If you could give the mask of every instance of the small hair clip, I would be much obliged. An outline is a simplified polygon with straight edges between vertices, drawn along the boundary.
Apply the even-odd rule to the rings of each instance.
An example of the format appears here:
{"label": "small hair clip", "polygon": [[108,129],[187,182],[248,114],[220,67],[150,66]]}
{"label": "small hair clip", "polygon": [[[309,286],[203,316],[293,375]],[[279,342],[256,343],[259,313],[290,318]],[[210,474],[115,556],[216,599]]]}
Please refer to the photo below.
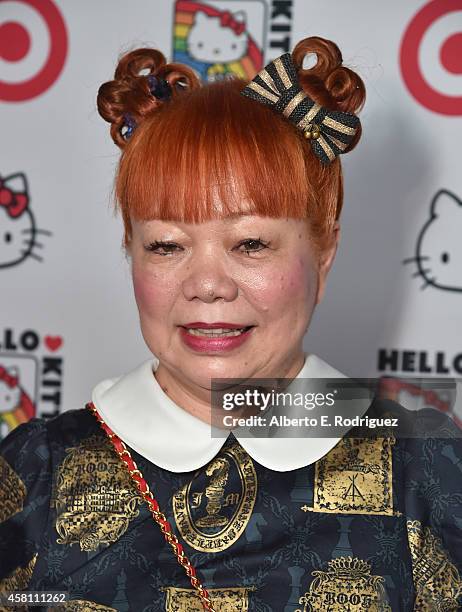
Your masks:
{"label": "small hair clip", "polygon": [[123,115],[124,123],[121,128],[120,131],[121,136],[126,140],[130,138],[137,126],[137,125],[132,116],[128,113]]}
{"label": "small hair clip", "polygon": [[164,79],[160,79],[154,75],[150,75],[147,77],[150,91],[153,96],[160,100],[167,100],[171,98],[172,92],[171,87],[168,81]]}
{"label": "small hair clip", "polygon": [[[172,94],[172,89],[168,81],[164,79],[161,79],[153,75],[148,75],[147,78],[150,92],[153,96],[162,101],[166,101],[170,99]],[[129,112],[123,115],[124,122],[120,130],[120,134],[124,140],[128,140],[130,138],[137,127],[137,124]]]}

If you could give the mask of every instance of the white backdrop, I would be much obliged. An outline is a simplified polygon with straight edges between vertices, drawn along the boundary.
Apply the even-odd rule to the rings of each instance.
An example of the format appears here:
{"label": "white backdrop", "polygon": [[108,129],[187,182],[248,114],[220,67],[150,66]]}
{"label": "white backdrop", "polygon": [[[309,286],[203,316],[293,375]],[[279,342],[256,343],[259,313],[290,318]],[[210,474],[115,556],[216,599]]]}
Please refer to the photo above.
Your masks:
{"label": "white backdrop", "polygon": [[[316,353],[347,374],[362,377],[386,373],[414,376],[434,375],[460,377],[462,370],[461,308],[462,304],[462,189],[460,144],[462,131],[462,0],[322,1],[214,0],[198,2],[165,0],[0,0],[0,101],[1,105],[0,194],[0,436],[32,414],[45,415],[83,406],[96,382],[128,371],[150,355],[140,333],[128,266],[121,249],[122,222],[111,213],[111,187],[119,151],[109,138],[108,125],[97,115],[95,99],[99,84],[111,79],[120,53],[144,44],[162,49],[168,59],[184,57],[191,32],[185,23],[207,10],[208,23],[197,23],[195,35],[204,36],[206,56],[211,46],[231,36],[239,37],[241,56],[228,63],[189,56],[185,59],[208,75],[229,70],[251,70],[292,48],[298,40],[313,34],[333,39],[342,50],[345,64],[360,72],[369,96],[362,114],[363,138],[355,151],[344,157],[345,193],[341,244],[323,303],[319,306],[305,340],[305,349]],[[239,35],[220,17],[227,9],[246,22],[244,35]],[[27,256],[31,235],[36,244]]]}

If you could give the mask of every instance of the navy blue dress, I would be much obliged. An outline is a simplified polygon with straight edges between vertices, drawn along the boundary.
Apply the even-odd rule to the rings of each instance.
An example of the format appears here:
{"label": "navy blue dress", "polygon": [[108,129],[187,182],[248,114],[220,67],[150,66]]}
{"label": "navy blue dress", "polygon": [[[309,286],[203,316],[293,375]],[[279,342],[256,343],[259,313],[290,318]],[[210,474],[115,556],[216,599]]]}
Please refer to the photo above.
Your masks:
{"label": "navy blue dress", "polygon": [[[462,432],[445,416],[430,408],[431,418],[439,419],[441,438],[346,437],[316,463],[288,472],[272,471],[253,461],[231,433],[218,455],[205,466],[194,472],[174,473],[160,468],[131,449],[132,454],[219,612],[372,611],[453,611],[462,609]],[[0,445],[0,590],[60,590],[69,592],[70,601],[55,609],[151,612],[203,610],[199,600],[122,463],[94,416],[85,408],[68,411],[50,420],[35,418],[12,431]]]}

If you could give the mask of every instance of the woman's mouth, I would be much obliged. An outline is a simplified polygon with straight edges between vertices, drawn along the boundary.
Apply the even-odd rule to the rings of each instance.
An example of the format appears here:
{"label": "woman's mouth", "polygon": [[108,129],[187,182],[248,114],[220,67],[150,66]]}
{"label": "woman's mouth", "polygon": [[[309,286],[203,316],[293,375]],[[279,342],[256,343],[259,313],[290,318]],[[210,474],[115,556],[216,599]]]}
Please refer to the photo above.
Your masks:
{"label": "woman's mouth", "polygon": [[188,328],[180,325],[180,336],[184,343],[192,350],[202,352],[219,352],[231,350],[240,346],[250,337],[255,326],[254,325],[236,329],[218,328],[210,329],[200,328]]}
{"label": "woman's mouth", "polygon": [[239,336],[244,332],[249,330],[252,326],[242,328],[238,329],[228,329],[224,328],[214,329],[189,328],[185,327],[186,330],[191,334],[196,336],[211,337],[228,337]]}

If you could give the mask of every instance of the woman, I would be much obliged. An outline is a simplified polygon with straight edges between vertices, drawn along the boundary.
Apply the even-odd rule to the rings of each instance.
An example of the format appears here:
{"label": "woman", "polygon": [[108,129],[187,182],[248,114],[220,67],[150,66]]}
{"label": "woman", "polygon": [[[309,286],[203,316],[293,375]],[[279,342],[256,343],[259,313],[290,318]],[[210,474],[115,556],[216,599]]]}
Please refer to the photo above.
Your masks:
{"label": "woman", "polygon": [[[320,302],[337,247],[343,195],[340,155],[354,148],[362,131],[356,114],[364,103],[365,87],[357,74],[342,65],[342,54],[333,42],[312,36],[270,64],[249,83],[235,78],[201,86],[193,70],[180,64],[167,64],[159,50],[138,49],[121,58],[113,80],[99,88],[98,111],[111,125],[112,140],[123,150],[116,179],[116,194],[125,227],[124,245],[130,260],[142,334],[154,357],[124,376],[98,384],[86,409],[70,410],[51,420],[34,419],[16,428],[0,447],[2,461],[0,578],[2,589],[69,591],[71,600],[61,606],[67,610],[191,611],[402,610],[456,610],[462,592],[461,499],[456,489],[462,458],[460,439],[426,440],[367,437],[262,438],[220,428],[225,435],[212,436],[212,380],[341,378],[345,376],[315,355],[303,352],[302,342],[316,305]],[[304,57],[315,52],[316,65],[303,69]]]}

